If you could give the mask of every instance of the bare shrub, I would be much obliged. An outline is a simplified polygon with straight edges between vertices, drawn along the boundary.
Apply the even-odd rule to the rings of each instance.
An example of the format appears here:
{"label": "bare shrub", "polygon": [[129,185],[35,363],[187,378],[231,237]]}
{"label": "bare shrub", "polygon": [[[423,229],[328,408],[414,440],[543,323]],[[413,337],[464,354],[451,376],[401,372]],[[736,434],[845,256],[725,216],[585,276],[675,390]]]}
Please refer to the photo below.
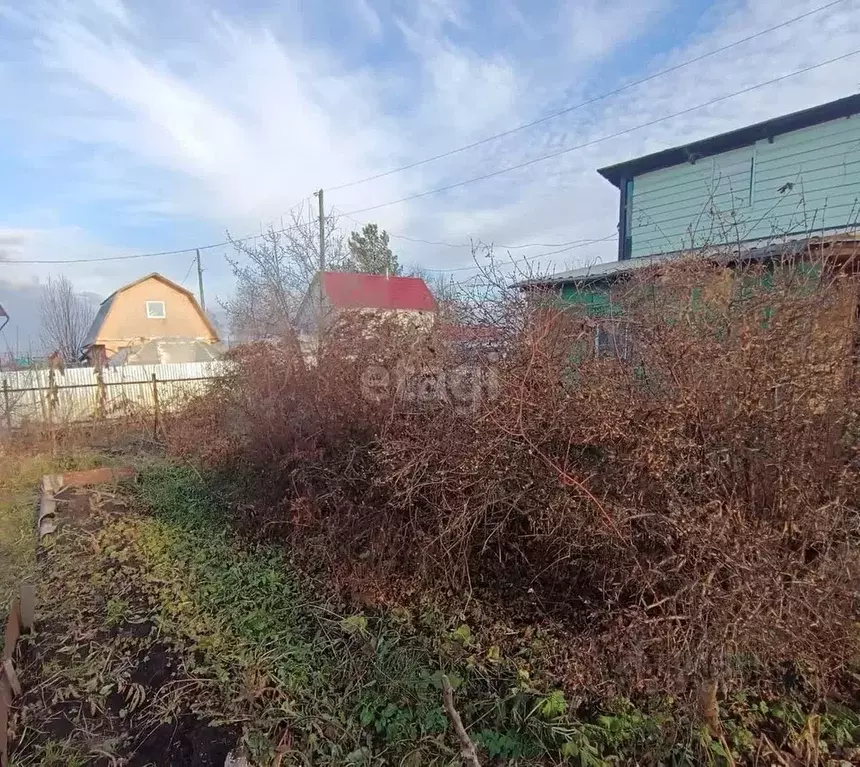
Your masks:
{"label": "bare shrub", "polygon": [[[824,685],[857,657],[858,579],[858,421],[855,364],[857,285],[851,276],[801,263],[730,271],[714,262],[690,259],[642,271],[613,293],[624,313],[598,318],[547,293],[527,301],[496,286],[480,304],[481,326],[494,328],[492,352],[451,343],[443,325],[418,338],[395,324],[342,329],[326,342],[316,365],[306,366],[289,349],[263,344],[240,352],[236,377],[212,396],[173,438],[175,448],[255,472],[266,501],[245,510],[242,521],[259,535],[289,537],[295,549],[347,579],[383,574],[392,590],[399,584],[479,589],[507,606],[525,602],[567,627],[578,679],[602,690],[618,682],[627,690],[672,691],[689,688],[690,677],[735,674],[790,661]],[[465,364],[475,374],[465,393],[447,378]],[[416,383],[428,385],[421,397],[408,388]]]}

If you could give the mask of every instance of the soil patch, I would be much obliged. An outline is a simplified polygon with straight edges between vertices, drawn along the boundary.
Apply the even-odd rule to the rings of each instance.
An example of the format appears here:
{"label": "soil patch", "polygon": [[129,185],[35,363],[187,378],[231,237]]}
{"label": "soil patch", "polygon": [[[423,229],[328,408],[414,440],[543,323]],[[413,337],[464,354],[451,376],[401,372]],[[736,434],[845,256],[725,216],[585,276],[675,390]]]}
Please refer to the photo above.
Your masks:
{"label": "soil patch", "polygon": [[159,725],[139,745],[129,759],[128,767],[144,767],[148,765],[163,765],[167,767],[223,767],[226,757],[233,748],[239,736],[238,728],[207,725],[189,713],[180,717],[178,721]]}
{"label": "soil patch", "polygon": [[[193,666],[193,654],[158,629],[158,611],[141,576],[143,563],[126,549],[117,550],[129,520],[137,514],[118,497],[95,488],[66,488],[57,494],[58,531],[48,538],[40,554],[39,597],[35,632],[20,641],[15,661],[24,692],[11,714],[12,754],[21,764],[96,764],[221,766],[242,733],[238,727],[212,725],[196,705],[203,694],[200,680],[188,676],[182,656],[186,652]],[[106,539],[103,530],[115,531]]]}

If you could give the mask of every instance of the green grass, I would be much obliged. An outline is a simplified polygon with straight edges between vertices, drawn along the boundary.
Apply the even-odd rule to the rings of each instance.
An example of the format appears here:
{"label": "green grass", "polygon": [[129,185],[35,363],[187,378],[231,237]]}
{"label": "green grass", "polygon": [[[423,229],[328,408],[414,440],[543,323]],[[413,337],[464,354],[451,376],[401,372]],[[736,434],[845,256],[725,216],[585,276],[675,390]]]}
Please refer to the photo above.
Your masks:
{"label": "green grass", "polygon": [[[74,734],[64,743],[32,741],[30,756],[19,765],[60,763],[92,747],[91,729],[103,721],[110,696],[121,690],[137,708],[132,715],[152,726],[189,710],[205,721],[236,726],[253,764],[270,764],[280,746],[284,764],[343,765],[459,765],[458,749],[441,706],[441,675],[446,673],[454,686],[457,706],[486,763],[498,759],[509,765],[570,764],[591,767],[640,763],[676,765],[727,764],[726,745],[738,762],[760,749],[764,730],[780,749],[801,749],[814,740],[819,753],[844,755],[860,740],[860,718],[848,709],[813,710],[807,702],[791,700],[763,701],[738,694],[723,704],[726,743],[712,738],[688,710],[667,699],[632,702],[622,698],[591,706],[586,720],[562,690],[553,687],[540,628],[525,631],[517,649],[501,650],[479,621],[447,613],[430,601],[396,609],[360,612],[349,608],[302,575],[281,548],[250,545],[232,533],[217,483],[191,469],[154,461],[145,467],[131,497],[132,511],[103,512],[99,530],[60,537],[47,548],[53,604],[43,617],[61,628],[62,655],[49,660],[41,676],[52,680],[53,694],[81,701],[85,714]],[[154,641],[169,645],[181,660],[182,674],[152,699],[142,700],[126,681],[143,647]],[[114,629],[144,624],[155,627],[146,640],[116,639]],[[116,729],[102,736],[120,754]]]}
{"label": "green grass", "polygon": [[[160,466],[142,474],[139,495],[158,521],[143,538],[145,555],[163,588],[160,600],[165,631],[179,632],[205,651],[206,673],[221,684],[228,699],[243,700],[247,742],[259,760],[270,755],[282,732],[289,730],[293,749],[312,764],[456,764],[457,751],[441,706],[440,677],[447,672],[455,688],[456,703],[474,739],[489,757],[505,759],[511,764],[571,763],[591,767],[643,761],[682,765],[728,763],[723,743],[711,737],[693,716],[666,700],[649,701],[639,708],[622,699],[605,703],[585,721],[580,721],[563,694],[528,672],[540,665],[540,632],[530,633],[519,657],[506,657],[455,616],[443,615],[433,606],[371,613],[350,613],[301,577],[281,549],[245,546],[233,536],[215,488],[190,468]],[[738,760],[759,744],[755,734],[765,727],[785,733],[785,744],[801,735],[815,716],[824,748],[846,748],[860,739],[860,717],[844,708],[819,716],[804,702],[786,702],[794,718],[780,717],[770,703],[734,700],[726,722],[729,747]]]}

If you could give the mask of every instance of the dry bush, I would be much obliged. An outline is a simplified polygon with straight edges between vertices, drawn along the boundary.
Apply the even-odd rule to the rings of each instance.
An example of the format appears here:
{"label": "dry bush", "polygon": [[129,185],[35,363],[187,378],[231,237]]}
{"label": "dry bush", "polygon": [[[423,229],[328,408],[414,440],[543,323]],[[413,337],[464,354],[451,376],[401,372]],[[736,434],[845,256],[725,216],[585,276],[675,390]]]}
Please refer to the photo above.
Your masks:
{"label": "dry bush", "polygon": [[[184,430],[173,430],[174,446],[226,465],[253,470],[266,503],[247,508],[242,521],[260,535],[289,537],[295,549],[357,580],[369,572],[413,585],[444,584],[495,594],[509,608],[526,603],[568,627],[579,679],[599,688],[615,679],[628,690],[674,691],[689,686],[689,679],[790,662],[825,685],[858,657],[858,422],[855,359],[857,288],[853,278],[799,264],[734,271],[693,259],[642,272],[612,293],[624,315],[608,321],[546,295],[528,300],[498,290],[482,310],[495,318],[493,354],[448,343],[444,327],[423,339],[382,323],[372,331],[346,327],[324,344],[314,365],[271,344],[241,352],[235,377],[183,419]],[[613,330],[607,354],[593,354],[595,332]]]}

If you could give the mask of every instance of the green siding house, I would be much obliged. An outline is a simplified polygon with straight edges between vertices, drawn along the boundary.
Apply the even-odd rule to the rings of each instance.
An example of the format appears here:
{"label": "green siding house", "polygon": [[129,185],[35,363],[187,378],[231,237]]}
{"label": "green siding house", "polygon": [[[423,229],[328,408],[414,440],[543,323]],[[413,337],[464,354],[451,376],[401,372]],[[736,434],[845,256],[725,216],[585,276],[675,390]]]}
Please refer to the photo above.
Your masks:
{"label": "green siding house", "polygon": [[802,253],[813,238],[820,242],[855,230],[860,214],[860,94],[851,96],[716,136],[602,168],[598,173],[619,189],[618,260],[522,283],[522,289],[556,286],[567,300],[587,303],[594,314],[611,314],[608,286],[631,271],[681,253],[696,250],[730,251],[738,259],[772,260],[788,252]]}

